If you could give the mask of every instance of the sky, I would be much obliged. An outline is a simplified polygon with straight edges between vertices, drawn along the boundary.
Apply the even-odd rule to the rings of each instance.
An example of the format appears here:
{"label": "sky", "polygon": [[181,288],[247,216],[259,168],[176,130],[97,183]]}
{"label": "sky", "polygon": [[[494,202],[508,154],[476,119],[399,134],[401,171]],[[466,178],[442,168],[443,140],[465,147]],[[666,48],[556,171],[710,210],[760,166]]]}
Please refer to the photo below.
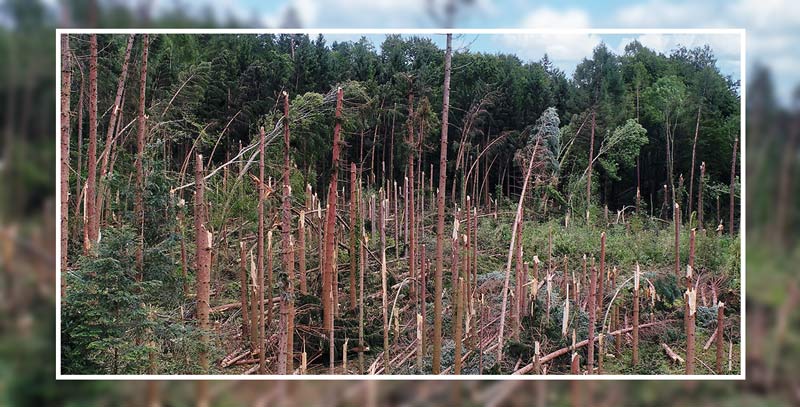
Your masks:
{"label": "sky", "polygon": [[[588,1],[563,0],[558,2],[546,2],[527,0],[467,0],[471,5],[459,7],[454,25],[458,28],[745,28],[747,32],[747,67],[762,64],[770,67],[777,84],[778,97],[787,104],[794,87],[800,84],[800,70],[795,67],[800,60],[800,48],[796,45],[800,37],[800,1],[766,0],[647,0],[638,2],[626,0]],[[202,8],[202,4],[221,18],[232,16],[247,22],[249,26],[278,27],[290,24],[308,28],[431,28],[444,26],[431,10],[442,10],[445,0],[197,0],[193,4]],[[568,72],[602,40],[611,48],[618,51],[627,41],[626,36],[611,38],[605,36],[585,35],[493,39],[477,40],[469,48],[477,51],[492,50],[515,53],[524,59],[538,60],[546,51],[557,65]],[[667,53],[678,44],[692,46],[707,42],[715,50],[721,71],[734,77],[738,77],[739,41],[717,36],[713,38],[645,35],[637,39],[659,52]],[[170,7],[173,2],[165,0],[153,0],[156,7]]]}

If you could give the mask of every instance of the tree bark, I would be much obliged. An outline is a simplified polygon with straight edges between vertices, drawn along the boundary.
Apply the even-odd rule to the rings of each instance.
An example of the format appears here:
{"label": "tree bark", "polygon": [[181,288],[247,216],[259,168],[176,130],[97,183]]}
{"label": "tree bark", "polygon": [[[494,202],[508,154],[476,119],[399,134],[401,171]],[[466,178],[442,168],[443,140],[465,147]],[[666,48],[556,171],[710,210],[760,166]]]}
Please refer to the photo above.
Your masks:
{"label": "tree bark", "polygon": [[589,158],[587,170],[587,191],[586,198],[587,212],[591,204],[591,193],[593,158],[594,160],[594,139],[596,124],[595,117],[595,113],[594,108],[592,111],[590,141]]}
{"label": "tree bark", "polygon": [[[136,264],[138,280],[142,280],[144,273],[143,257],[144,253],[144,205],[143,200],[145,185],[143,164],[145,145],[146,123],[145,109],[147,64],[149,39],[148,34],[144,34],[143,39],[142,62],[140,74],[140,91],[139,96],[138,121],[136,171],[136,193],[134,205],[134,210],[139,229],[139,240],[136,253]],[[115,116],[125,77],[127,73],[127,62],[133,40],[133,35],[131,35],[122,74],[117,92],[117,98],[112,114],[112,123],[116,120]],[[112,128],[108,129],[106,151],[111,144]],[[104,174],[105,166],[101,164],[101,179]],[[98,207],[101,203],[101,193],[98,197]],[[105,162],[107,153],[104,157]]]}
{"label": "tree bark", "polygon": [[249,326],[250,320],[248,312],[248,304],[249,304],[247,288],[248,284],[246,264],[246,254],[244,241],[240,241],[240,291],[241,301],[242,323],[242,340],[245,344],[249,340],[250,336]]}
{"label": "tree bark", "polygon": [[349,212],[350,234],[350,245],[349,249],[350,255],[350,263],[349,286],[350,290],[349,303],[351,311],[355,310],[357,306],[356,297],[357,291],[356,278],[359,255],[356,247],[358,234],[357,227],[356,206],[357,208],[357,169],[355,163],[351,162],[350,169],[350,195]]}
{"label": "tree bark", "polygon": [[333,138],[332,171],[328,190],[327,205],[324,233],[324,250],[322,276],[322,293],[324,328],[326,332],[330,334],[333,329],[333,319],[334,307],[333,300],[335,287],[333,285],[334,280],[333,275],[337,272],[334,257],[334,240],[336,216],[336,204],[338,172],[340,149],[340,142],[339,137],[341,129],[341,116],[343,93],[342,88],[338,88],[335,115],[335,124]]}
{"label": "tree bark", "polygon": [[97,240],[98,232],[95,228],[96,208],[96,196],[95,192],[96,184],[97,162],[96,150],[97,148],[97,56],[97,36],[91,33],[90,38],[89,79],[89,144],[87,154],[87,166],[88,170],[86,184],[86,191],[84,197],[85,204],[84,215],[84,253],[88,254]]}
{"label": "tree bark", "polygon": [[723,374],[723,370],[724,336],[724,303],[719,302],[717,308],[717,324],[716,347],[716,368],[717,374]]}
{"label": "tree bark", "polygon": [[[265,138],[264,129],[262,126],[259,130],[259,176],[257,213],[258,217],[257,234],[257,258],[256,262],[257,274],[257,282],[258,292],[257,296],[258,308],[258,325],[259,373],[266,374],[265,360],[264,311],[264,227],[264,197],[266,190],[266,183],[264,167],[264,144]],[[268,307],[271,311],[272,306]]]}
{"label": "tree bark", "polygon": [[735,214],[734,197],[734,188],[736,173],[736,164],[738,141],[738,136],[734,141],[732,156],[731,172],[731,176],[729,194],[729,217],[730,215],[729,224],[729,230],[731,235],[734,235],[734,219]]}
{"label": "tree bark", "polygon": [[199,364],[203,373],[208,374],[209,370],[208,355],[209,339],[208,335],[209,325],[209,294],[210,272],[211,238],[211,234],[205,226],[206,216],[204,193],[204,176],[202,160],[202,155],[198,154],[196,158],[195,169],[195,182],[196,188],[194,205],[195,209],[196,252],[197,272],[197,311],[198,324],[201,334],[201,349],[199,353]]}
{"label": "tree bark", "polygon": [[587,371],[590,375],[593,373],[594,359],[595,323],[596,325],[596,308],[597,286],[597,269],[592,265],[590,272],[590,281],[588,303],[588,315],[589,319],[588,328],[587,366]]}
{"label": "tree bark", "polygon": [[381,289],[383,324],[383,355],[384,371],[386,375],[391,373],[389,345],[389,325],[388,302],[388,282],[386,256],[386,244],[385,225],[386,209],[387,203],[384,199],[382,190],[381,189],[380,198],[379,220],[380,238]]}
{"label": "tree bark", "polygon": [[[111,109],[108,127],[106,133],[106,139],[101,157],[100,174],[100,189],[104,189],[110,155],[111,148],[118,118],[121,111],[121,103],[128,72],[128,67],[135,36],[134,34],[129,34],[120,75],[118,80],[114,104]],[[141,68],[143,72],[146,72],[147,48],[148,35],[144,33],[144,39],[142,59],[143,63]],[[97,205],[98,210],[102,211],[104,194],[102,191],[97,196]],[[143,105],[145,84],[142,82],[140,90],[140,105]],[[97,223],[96,228],[99,228],[100,220],[98,216],[95,220]],[[145,74],[141,73],[141,78],[144,83]],[[143,106],[140,106],[140,110],[143,110]]]}
{"label": "tree bark", "polygon": [[432,373],[439,374],[441,370],[442,320],[441,321],[442,304],[443,245],[444,233],[444,198],[446,185],[448,121],[449,111],[452,49],[452,34],[448,33],[446,37],[445,66],[443,90],[442,127],[440,146],[439,182],[437,194],[437,231],[436,254],[435,286],[434,301],[434,327]]}
{"label": "tree bark", "polygon": [[[693,209],[693,190],[695,169],[696,157],[696,147],[698,139],[702,104],[698,104],[695,132],[693,141],[692,150],[692,157],[691,161],[690,180],[688,210],[687,212],[690,217]],[[699,214],[701,202],[698,199],[698,220],[700,220],[700,216]],[[702,177],[702,168],[701,166],[701,179]]]}
{"label": "tree bark", "polygon": [[[640,273],[639,264],[637,263],[635,267],[634,274],[633,304],[633,315],[632,344],[633,348],[632,353],[632,363],[634,367],[638,365],[639,359],[639,297]],[[617,337],[621,339],[621,336]]]}
{"label": "tree bark", "polygon": [[[284,92],[284,158],[283,175],[282,218],[282,230],[281,245],[283,266],[288,278],[287,294],[286,298],[287,306],[287,324],[286,363],[288,372],[293,372],[293,340],[294,296],[294,262],[292,238],[290,168],[290,139],[289,116],[289,96],[287,92]],[[272,296],[272,282],[270,277],[270,299]]]}
{"label": "tree bark", "polygon": [[413,128],[414,112],[413,108],[414,96],[411,91],[408,96],[408,142],[410,146],[409,161],[409,174],[407,186],[408,199],[405,204],[408,209],[408,213],[409,252],[408,257],[409,277],[412,282],[410,285],[410,297],[415,298],[416,294],[415,290],[416,266],[416,244],[415,201],[414,184],[415,180],[414,169],[414,165],[415,151],[418,145],[415,139]]}
{"label": "tree bark", "polygon": [[697,209],[698,213],[698,227],[701,231],[704,230],[703,211],[703,184],[705,173],[705,162],[702,162],[700,168],[700,177],[698,181],[698,199],[697,203],[698,205]]}
{"label": "tree bark", "polygon": [[60,237],[61,243],[60,271],[61,275],[60,286],[60,296],[64,297],[67,289],[66,280],[68,251],[69,229],[68,219],[69,207],[69,160],[70,130],[70,109],[71,75],[72,71],[69,38],[69,34],[61,34],[61,94],[60,135],[61,139],[60,152],[60,165],[61,177],[60,188],[61,232]]}

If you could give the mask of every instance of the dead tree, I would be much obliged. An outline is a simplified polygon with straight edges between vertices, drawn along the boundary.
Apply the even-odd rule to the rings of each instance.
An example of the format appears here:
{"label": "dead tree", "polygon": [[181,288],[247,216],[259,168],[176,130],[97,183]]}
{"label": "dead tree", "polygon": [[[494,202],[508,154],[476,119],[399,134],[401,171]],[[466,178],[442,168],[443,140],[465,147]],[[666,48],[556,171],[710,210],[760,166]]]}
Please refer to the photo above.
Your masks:
{"label": "dead tree", "polygon": [[[294,262],[292,238],[291,205],[290,162],[290,139],[289,116],[289,96],[287,92],[283,92],[284,100],[284,155],[283,178],[281,246],[284,271],[287,275],[287,291],[285,296],[287,304],[287,337],[286,350],[287,354],[286,363],[288,372],[293,372],[293,337],[294,297]],[[268,298],[272,298],[272,288],[271,269],[270,272],[269,286],[270,294]]]}
{"label": "dead tree", "polygon": [[592,265],[590,272],[590,281],[588,303],[588,318],[589,316],[588,331],[587,360],[587,370],[589,375],[593,374],[594,358],[595,324],[596,324],[596,309],[597,287],[597,269]]}
{"label": "dead tree", "polygon": [[698,205],[697,209],[698,213],[698,227],[701,231],[704,230],[703,217],[703,185],[705,174],[705,162],[702,162],[700,168],[700,177],[698,181]]}
{"label": "dead tree", "polygon": [[[257,297],[258,305],[258,326],[259,336],[258,340],[259,358],[259,374],[266,374],[265,362],[264,311],[264,197],[266,190],[266,182],[264,168],[264,142],[265,136],[263,126],[259,130],[259,172],[258,195],[257,213],[258,217],[257,244],[257,285],[259,289]],[[273,309],[270,305],[269,310]]]}
{"label": "dead tree", "polygon": [[249,325],[250,321],[248,311],[248,304],[249,304],[247,288],[248,284],[246,262],[246,253],[244,241],[240,241],[240,291],[241,301],[242,323],[242,340],[246,343],[250,336]]}
{"label": "dead tree", "polygon": [[[690,217],[693,209],[693,191],[696,157],[696,149],[698,138],[702,104],[699,104],[697,109],[695,133],[692,146],[692,154],[690,176],[688,211],[687,212]],[[699,189],[702,190],[702,176],[703,167],[701,163],[701,171]],[[698,198],[698,220],[701,219],[699,214],[701,203]]]}
{"label": "dead tree", "polygon": [[[143,163],[145,146],[146,122],[145,108],[147,64],[149,40],[148,34],[144,34],[143,38],[142,61],[140,76],[140,86],[138,116],[137,149],[137,156],[135,165],[136,169],[136,193],[134,205],[134,210],[140,233],[136,256],[137,277],[141,281],[143,277],[144,269],[143,259],[144,245],[144,204],[143,200],[145,185],[145,176],[143,167]],[[107,144],[111,142],[111,131],[110,128],[107,138]],[[133,35],[129,41],[127,54],[129,55]],[[123,75],[126,75],[127,65],[127,56],[126,61],[123,71]],[[122,90],[118,88],[117,99],[121,96]],[[102,201],[99,194],[98,199],[98,208]],[[104,167],[101,165],[101,175]],[[121,78],[122,83],[125,78]]]}
{"label": "dead tree", "polygon": [[516,216],[513,224],[510,244],[507,259],[502,297],[502,301],[497,351],[498,352],[497,361],[502,361],[504,335],[505,320],[508,303],[508,299],[509,283],[512,259],[517,236],[517,230],[521,227],[523,210],[523,205],[527,191],[529,181],[536,159],[539,143],[542,137],[537,137],[528,163],[528,167],[525,176],[521,193],[516,212]]}
{"label": "dead tree", "polygon": [[386,209],[387,203],[384,199],[383,194],[383,190],[381,190],[380,195],[379,223],[380,235],[380,243],[381,285],[382,310],[383,320],[383,355],[384,371],[387,375],[391,373],[389,345],[389,326],[388,303],[388,282],[386,258],[386,246],[385,225]]}
{"label": "dead tree", "polygon": [[334,256],[335,244],[334,246],[336,215],[336,204],[338,172],[340,149],[341,113],[342,107],[343,91],[341,87],[337,91],[337,97],[335,115],[335,124],[333,138],[332,168],[326,204],[327,206],[324,231],[324,254],[322,258],[322,294],[324,329],[330,334],[333,328],[334,305],[333,301],[335,288],[333,285],[334,275],[337,271]]}
{"label": "dead tree", "polygon": [[674,266],[676,278],[679,278],[681,273],[680,270],[680,229],[681,225],[680,216],[680,207],[677,201],[674,205],[673,217],[674,221]]}
{"label": "dead tree", "polygon": [[199,354],[199,364],[203,373],[207,374],[209,369],[208,356],[209,338],[208,334],[209,326],[209,303],[210,299],[209,290],[211,261],[210,263],[212,237],[205,224],[206,220],[206,215],[204,195],[204,176],[202,160],[203,156],[197,153],[195,167],[195,183],[196,187],[194,207],[195,211],[194,218],[196,237],[197,298],[196,309],[198,324],[201,334],[201,348]]}
{"label": "dead tree", "polygon": [[356,251],[357,237],[357,219],[356,215],[357,199],[357,169],[355,163],[351,162],[350,171],[350,195],[349,212],[350,234],[350,247],[349,245],[350,261],[349,286],[350,290],[349,303],[351,311],[356,309],[357,305],[356,298],[357,291],[356,282],[356,277],[359,253]]}
{"label": "dead tree", "polygon": [[729,200],[730,198],[729,207],[729,230],[731,235],[735,234],[734,229],[734,222],[735,210],[734,201],[734,188],[736,173],[736,161],[737,157],[738,137],[736,137],[734,141],[733,149],[732,153],[731,176],[729,194]]}
{"label": "dead tree", "polygon": [[720,301],[717,305],[717,322],[716,345],[716,368],[717,374],[723,374],[723,363],[724,341],[723,337],[724,335],[724,303]]}
{"label": "dead tree", "polygon": [[[124,104],[122,98],[125,86],[132,47],[135,35],[130,34],[128,39],[120,76],[118,80],[114,104],[111,109],[104,148],[101,156],[99,184],[99,190],[96,199],[96,208],[102,213],[106,188],[105,182],[107,174],[109,159],[110,158],[118,117],[121,121],[122,103]],[[144,37],[141,71],[146,72],[148,44],[147,33]],[[95,218],[96,225],[94,227],[99,228],[101,220],[99,216]],[[141,84],[140,92],[143,96],[144,83]],[[142,104],[143,97],[140,94],[140,104]],[[139,265],[139,258],[137,252],[137,265]],[[144,74],[140,77],[144,79]],[[134,211],[137,216],[138,212]]]}
{"label": "dead tree", "polygon": [[413,92],[409,92],[408,99],[408,139],[407,141],[410,146],[411,151],[408,156],[409,164],[408,170],[409,174],[407,188],[408,199],[405,203],[408,211],[408,224],[411,226],[408,228],[409,240],[409,252],[408,257],[409,277],[412,282],[410,292],[410,297],[415,298],[415,281],[416,241],[415,204],[414,195],[415,197],[414,188],[415,179],[414,172],[414,166],[415,152],[418,146],[414,136],[413,126],[414,114],[413,106],[414,98]]}
{"label": "dead tree", "polygon": [[[634,367],[638,365],[639,357],[639,298],[640,276],[640,269],[637,261],[634,272],[633,304],[633,317],[632,344],[633,348],[632,353],[632,363]],[[618,336],[618,340],[622,338],[622,336]]]}
{"label": "dead tree", "polygon": [[97,151],[97,63],[97,38],[96,34],[90,34],[89,82],[89,144],[87,154],[87,169],[86,191],[84,195],[84,253],[88,254],[97,240],[98,232],[95,228],[95,219],[97,215],[96,208],[96,184],[97,162],[96,149]]}
{"label": "dead tree", "polygon": [[[692,229],[690,234],[689,249],[689,262],[686,274],[686,282],[687,288],[684,294],[685,306],[685,324],[687,341],[686,348],[686,375],[694,374],[695,360],[695,339],[696,297],[697,293],[693,283],[694,257],[696,230]],[[678,213],[676,206],[676,214]]]}
{"label": "dead tree", "polygon": [[72,71],[69,38],[69,34],[61,34],[61,105],[60,128],[61,143],[60,148],[60,161],[61,181],[60,185],[61,209],[61,232],[60,236],[61,242],[61,256],[60,260],[61,274],[61,293],[62,299],[65,295],[66,289],[66,282],[68,243],[69,181],[70,107],[71,75]]}
{"label": "dead tree", "polygon": [[594,156],[594,138],[596,125],[595,116],[595,112],[593,109],[591,115],[591,125],[590,142],[589,157],[587,171],[587,192],[586,196],[587,214],[591,203],[591,193],[592,175],[592,171]]}
{"label": "dead tree", "polygon": [[454,325],[454,340],[455,344],[454,355],[454,359],[455,363],[454,368],[454,374],[458,375],[461,374],[462,352],[463,313],[465,288],[463,277],[459,277],[455,288],[456,292],[456,309]]}
{"label": "dead tree", "polygon": [[446,187],[447,153],[447,145],[450,87],[452,48],[452,33],[447,33],[446,38],[445,65],[443,92],[442,127],[440,147],[439,182],[437,194],[437,230],[435,284],[434,303],[434,325],[432,373],[438,375],[441,371],[442,319],[442,293],[443,255],[444,223],[444,198]]}

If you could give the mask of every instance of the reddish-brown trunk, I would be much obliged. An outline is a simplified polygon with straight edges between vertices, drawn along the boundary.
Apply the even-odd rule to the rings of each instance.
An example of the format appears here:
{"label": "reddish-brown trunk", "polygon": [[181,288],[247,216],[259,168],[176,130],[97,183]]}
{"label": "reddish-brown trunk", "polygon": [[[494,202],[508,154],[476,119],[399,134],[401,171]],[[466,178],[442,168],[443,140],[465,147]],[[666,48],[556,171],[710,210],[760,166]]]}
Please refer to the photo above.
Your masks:
{"label": "reddish-brown trunk", "polygon": [[[408,98],[408,142],[411,148],[409,156],[409,173],[407,187],[408,200],[406,201],[406,205],[408,213],[409,252],[408,256],[409,278],[414,282],[416,277],[416,243],[415,202],[414,183],[415,179],[414,168],[414,164],[416,152],[418,145],[414,135],[414,125],[413,127],[414,113],[413,106],[414,98],[413,93],[409,93]],[[415,284],[411,283],[410,295],[413,299],[416,295]]]}
{"label": "reddish-brown trunk", "polygon": [[587,371],[590,376],[593,372],[594,360],[594,347],[595,333],[596,313],[597,281],[597,269],[592,265],[590,272],[590,280],[588,304],[588,318],[589,316],[588,331],[587,360]]}
{"label": "reddish-brown trunk", "polygon": [[698,215],[698,227],[701,231],[704,230],[703,215],[703,184],[705,173],[705,162],[702,162],[700,168],[700,177],[698,181],[698,202],[697,200],[698,205],[697,209]]}
{"label": "reddish-brown trunk", "polygon": [[[258,197],[257,212],[258,216],[257,245],[257,281],[258,293],[257,297],[258,307],[258,325],[259,373],[266,374],[265,362],[264,309],[264,205],[264,197],[266,190],[266,182],[264,168],[264,142],[265,136],[263,127],[259,129],[259,174]],[[271,302],[269,309],[272,309]]]}
{"label": "reddish-brown trunk", "polygon": [[356,309],[357,304],[356,299],[357,288],[356,285],[356,279],[358,260],[358,254],[356,250],[357,238],[357,220],[356,216],[357,196],[357,171],[355,163],[351,163],[350,170],[350,195],[349,212],[350,234],[350,266],[349,285],[350,291],[349,302],[351,311]]}
{"label": "reddish-brown trunk", "polygon": [[69,230],[68,223],[69,201],[69,179],[70,107],[71,75],[72,71],[69,38],[69,34],[61,34],[61,104],[60,127],[61,136],[60,155],[60,168],[61,174],[60,193],[61,201],[60,205],[61,215],[61,232],[60,236],[61,252],[60,264],[61,282],[61,297],[65,297],[66,287],[67,257],[68,251],[68,234]]}
{"label": "reddish-brown trunk", "polygon": [[97,150],[97,56],[97,36],[91,33],[90,38],[89,79],[89,144],[87,154],[87,162],[88,170],[86,184],[86,191],[84,197],[85,204],[84,215],[84,251],[87,255],[97,240],[98,232],[95,228],[96,208],[96,195],[95,191],[96,185],[97,161],[96,148]]}
{"label": "reddish-brown trunk", "polygon": [[334,280],[334,275],[337,271],[334,259],[334,245],[336,214],[336,204],[338,172],[340,149],[340,142],[339,137],[341,129],[341,116],[343,97],[343,91],[341,87],[337,91],[337,98],[335,114],[335,124],[333,138],[332,168],[327,200],[326,202],[327,206],[324,233],[324,257],[323,255],[324,268],[322,271],[322,293],[324,328],[330,334],[333,329],[333,321],[334,305],[333,301],[335,288],[333,285]]}
{"label": "reddish-brown trunk", "polygon": [[245,242],[240,240],[240,288],[242,321],[242,340],[245,344],[250,338],[250,332],[249,328],[250,320],[248,312],[248,305],[249,303],[247,290],[248,284],[246,258]]}
{"label": "reddish-brown trunk", "polygon": [[[288,93],[284,92],[284,158],[283,175],[282,216],[282,234],[281,243],[283,266],[288,278],[288,283],[286,295],[287,309],[287,313],[286,330],[287,334],[286,353],[286,366],[289,372],[293,372],[293,352],[294,298],[294,262],[292,238],[291,205],[290,162],[290,139],[289,116],[289,97]],[[269,276],[269,298],[272,299],[272,273],[270,267]]]}
{"label": "reddish-brown trunk", "polygon": [[[699,104],[697,111],[695,133],[692,146],[692,157],[691,162],[689,194],[688,209],[687,213],[690,218],[693,208],[693,191],[696,157],[696,149],[699,133],[699,127],[700,123],[701,111],[702,104]],[[698,220],[700,220],[700,206],[701,204],[698,198]],[[701,166],[701,179],[703,169]],[[703,188],[700,185],[699,188]]]}
{"label": "reddish-brown trunk", "polygon": [[[639,357],[639,297],[640,273],[639,264],[637,263],[635,267],[634,274],[633,303],[633,311],[632,348],[632,363],[634,367],[638,365]],[[621,339],[621,336],[617,337]]]}
{"label": "reddish-brown trunk", "polygon": [[[143,164],[145,145],[146,121],[145,111],[147,62],[149,39],[148,35],[144,34],[143,39],[142,62],[140,74],[140,86],[138,116],[137,149],[137,156],[135,165],[136,169],[136,193],[134,205],[134,210],[139,229],[139,240],[136,255],[136,263],[138,278],[141,281],[143,277],[144,269],[143,259],[144,245],[144,206],[143,199],[145,186]],[[127,57],[129,56],[133,35],[129,41],[125,64],[123,68],[123,76],[126,75],[127,67]],[[124,77],[121,78],[117,93],[117,100],[121,97],[122,87],[124,83]],[[111,142],[112,129],[108,130],[106,151]],[[101,178],[105,168],[101,165]],[[115,101],[115,112],[118,101]],[[112,113],[112,122],[115,120]],[[101,202],[98,196],[98,205]]]}
{"label": "reddish-brown trunk", "polygon": [[446,185],[447,153],[447,146],[450,86],[452,47],[452,34],[448,33],[446,39],[445,66],[443,92],[442,128],[440,146],[439,183],[437,194],[437,231],[436,254],[435,286],[434,301],[434,328],[432,370],[432,374],[439,374],[441,370],[442,310],[442,288],[443,260],[444,218],[444,197]]}
{"label": "reddish-brown trunk", "polygon": [[196,187],[194,208],[196,240],[197,295],[196,310],[201,337],[201,349],[199,353],[199,363],[202,373],[207,374],[209,368],[207,351],[209,343],[208,333],[209,327],[209,303],[210,299],[209,292],[210,274],[211,234],[205,226],[206,216],[204,193],[204,177],[202,155],[198,154],[196,158],[195,169],[195,183]]}
{"label": "reddish-brown trunk", "polygon": [[734,197],[734,188],[736,173],[736,161],[737,157],[738,137],[734,141],[733,149],[732,153],[731,176],[729,193],[729,197],[730,201],[729,204],[729,230],[731,235],[735,234],[734,229],[734,219],[735,214]]}
{"label": "reddish-brown trunk", "polygon": [[593,158],[594,160],[594,139],[596,124],[595,118],[595,114],[594,110],[592,111],[590,140],[589,159],[587,169],[587,192],[586,197],[587,211],[591,203],[591,193]]}

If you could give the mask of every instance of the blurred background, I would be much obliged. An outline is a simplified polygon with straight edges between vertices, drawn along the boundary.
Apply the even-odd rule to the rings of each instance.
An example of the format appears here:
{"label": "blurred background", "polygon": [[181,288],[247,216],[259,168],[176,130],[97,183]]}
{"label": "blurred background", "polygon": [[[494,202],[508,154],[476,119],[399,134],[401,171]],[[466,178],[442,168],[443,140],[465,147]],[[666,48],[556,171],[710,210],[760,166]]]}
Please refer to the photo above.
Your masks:
{"label": "blurred background", "polygon": [[[0,237],[0,406],[139,406],[158,399],[162,405],[186,406],[207,403],[214,406],[265,405],[578,405],[660,405],[769,406],[800,405],[800,284],[796,265],[800,255],[797,200],[800,117],[800,49],[796,45],[800,31],[800,3],[777,0],[742,0],[701,2],[655,0],[639,3],[620,0],[586,3],[568,0],[550,4],[521,0],[492,1],[488,0],[297,0],[279,1],[237,0],[158,1],[154,0],[1,0],[0,5]],[[550,28],[630,27],[635,28],[741,27],[747,29],[746,152],[747,381],[711,382],[399,382],[234,382],[55,382],[55,154],[56,114],[55,31],[57,27],[71,28],[194,27],[222,28],[239,27],[431,28],[436,27],[483,28],[521,27]],[[568,47],[551,40],[525,44],[532,55],[547,54],[566,65],[589,55],[599,40],[590,34],[570,37]],[[646,43],[648,36],[638,37],[645,45],[667,49],[676,44]],[[673,40],[688,45],[700,39],[689,36]]]}

